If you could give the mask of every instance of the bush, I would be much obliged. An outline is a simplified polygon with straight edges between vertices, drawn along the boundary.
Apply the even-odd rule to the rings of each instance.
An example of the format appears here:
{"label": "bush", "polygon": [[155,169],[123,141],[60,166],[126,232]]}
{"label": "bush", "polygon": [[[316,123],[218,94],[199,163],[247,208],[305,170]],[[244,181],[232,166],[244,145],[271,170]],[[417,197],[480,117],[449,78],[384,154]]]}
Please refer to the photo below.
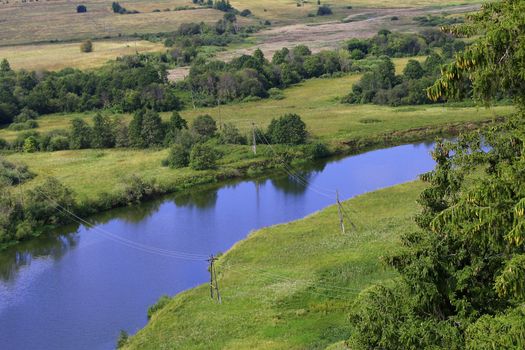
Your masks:
{"label": "bush", "polygon": [[204,137],[213,137],[217,130],[216,121],[209,115],[200,115],[193,121],[192,126],[192,130],[198,134]]}
{"label": "bush", "polygon": [[36,150],[37,152],[37,146],[38,144],[36,138],[33,136],[29,136],[31,137],[26,138],[23,145],[23,151],[26,153],[34,153]]}
{"label": "bush", "polygon": [[328,148],[325,144],[321,143],[316,143],[312,145],[311,144],[308,150],[309,154],[312,159],[321,159],[330,156],[330,152]]}
{"label": "bush", "polygon": [[49,151],[54,151],[65,150],[69,149],[69,140],[66,136],[58,135],[59,136],[55,136],[51,137],[49,144],[47,147],[48,152]]}
{"label": "bush", "polygon": [[159,299],[155,304],[148,308],[148,310],[147,314],[148,320],[157,312],[167,305],[171,299],[170,298],[170,297],[166,295],[162,295]]}
{"label": "bush", "polygon": [[195,144],[191,150],[190,157],[190,167],[195,170],[201,170],[214,169],[217,167],[216,163],[220,156],[216,149],[208,145],[204,144]]}
{"label": "bush", "polygon": [[83,41],[80,46],[80,51],[84,53],[89,53],[93,51],[93,45],[92,41],[88,39],[88,40]]}
{"label": "bush", "polygon": [[167,166],[171,168],[181,168],[189,166],[189,153],[187,149],[180,144],[175,144],[170,148],[168,157],[163,161],[163,165]]}
{"label": "bush", "polygon": [[87,7],[84,5],[78,5],[76,9],[77,13],[86,13],[87,11]]}
{"label": "bush", "polygon": [[36,175],[29,171],[26,165],[13,163],[4,159],[5,158],[0,157],[0,184],[15,185],[19,184],[31,179]]}
{"label": "bush", "polygon": [[130,178],[125,181],[125,185],[123,193],[123,200],[129,205],[140,203],[142,199],[148,198],[153,195],[156,191],[155,181],[148,182],[139,177],[133,174]]}
{"label": "bush", "polygon": [[219,141],[224,144],[245,144],[247,143],[246,139],[232,123],[228,123],[224,124],[221,131],[219,135]]}
{"label": "bush", "polygon": [[249,9],[245,9],[240,12],[240,16],[245,17],[251,16],[252,14],[252,13]]}
{"label": "bush", "polygon": [[332,10],[329,6],[325,5],[321,5],[323,6],[319,6],[317,11],[317,15],[320,16],[332,15],[333,14]]}
{"label": "bush", "polygon": [[22,123],[30,120],[34,120],[38,118],[38,113],[28,108],[23,108],[21,112],[16,116],[14,117],[13,122],[18,123]]}
{"label": "bush", "polygon": [[285,97],[281,89],[276,88],[272,88],[268,91],[270,99],[281,100],[285,98]]}
{"label": "bush", "polygon": [[34,120],[26,120],[28,121],[18,123],[14,123],[10,124],[8,128],[9,130],[18,131],[24,130],[33,129],[38,127],[38,123]]}
{"label": "bush", "polygon": [[305,144],[307,136],[306,126],[298,114],[287,114],[277,119],[273,119],[269,125],[267,133],[269,141],[274,144],[285,144],[294,145]]}

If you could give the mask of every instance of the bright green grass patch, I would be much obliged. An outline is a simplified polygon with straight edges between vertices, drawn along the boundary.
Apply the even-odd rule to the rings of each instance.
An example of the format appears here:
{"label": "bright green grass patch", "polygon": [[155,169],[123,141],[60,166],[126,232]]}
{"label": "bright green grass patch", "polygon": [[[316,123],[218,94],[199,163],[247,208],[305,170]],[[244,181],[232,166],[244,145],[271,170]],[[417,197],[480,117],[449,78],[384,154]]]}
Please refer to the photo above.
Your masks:
{"label": "bright green grass patch", "polygon": [[346,235],[341,234],[338,224],[337,207],[331,207],[298,221],[257,231],[236,245],[219,260],[218,269],[223,304],[219,305],[210,300],[208,286],[204,285],[180,294],[154,316],[146,327],[131,339],[129,348],[138,349],[322,349],[331,344],[347,339],[352,331],[347,320],[347,315],[358,292],[375,283],[386,283],[397,275],[393,270],[383,268],[379,258],[400,248],[400,235],[416,229],[412,219],[417,210],[416,198],[424,185],[419,182],[412,182],[357,197],[345,203],[356,228]]}

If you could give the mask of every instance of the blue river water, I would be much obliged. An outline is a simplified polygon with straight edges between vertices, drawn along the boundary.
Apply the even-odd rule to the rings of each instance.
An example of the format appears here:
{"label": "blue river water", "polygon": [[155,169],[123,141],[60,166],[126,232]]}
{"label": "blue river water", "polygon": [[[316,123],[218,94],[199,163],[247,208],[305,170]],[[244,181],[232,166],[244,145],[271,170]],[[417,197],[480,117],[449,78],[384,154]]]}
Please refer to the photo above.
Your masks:
{"label": "blue river water", "polygon": [[298,219],[335,203],[336,188],[342,199],[416,179],[418,175],[430,170],[435,166],[430,154],[432,144],[405,145],[317,163],[297,171],[301,179],[282,174],[259,180],[241,181],[225,184],[220,187],[168,196],[131,207],[114,210],[86,219],[96,224],[91,228],[81,225],[64,228],[52,235],[22,244],[0,254],[0,349],[50,349],[114,349],[120,329],[133,334],[147,323],[147,309],[163,294],[172,295],[206,282],[208,278],[207,264],[203,257],[213,253],[223,252],[254,230],[262,227]]}

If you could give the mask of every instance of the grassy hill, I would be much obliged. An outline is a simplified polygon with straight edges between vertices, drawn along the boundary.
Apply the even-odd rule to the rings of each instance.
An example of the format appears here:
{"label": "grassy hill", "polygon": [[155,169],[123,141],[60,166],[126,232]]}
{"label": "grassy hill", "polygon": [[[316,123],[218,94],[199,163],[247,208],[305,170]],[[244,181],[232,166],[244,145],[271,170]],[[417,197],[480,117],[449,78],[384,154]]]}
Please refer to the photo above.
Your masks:
{"label": "grassy hill", "polygon": [[412,219],[417,210],[416,199],[424,185],[417,181],[356,197],[345,204],[356,227],[346,235],[341,234],[338,224],[337,207],[331,207],[299,221],[263,229],[253,233],[245,240],[237,244],[218,261],[219,282],[223,303],[219,305],[210,299],[208,285],[204,285],[180,294],[154,315],[147,326],[131,339],[127,349],[323,349],[327,346],[347,339],[352,330],[347,320],[347,315],[358,292],[375,283],[386,283],[397,275],[394,271],[384,268],[380,261],[381,256],[400,249],[399,235],[416,229]]}

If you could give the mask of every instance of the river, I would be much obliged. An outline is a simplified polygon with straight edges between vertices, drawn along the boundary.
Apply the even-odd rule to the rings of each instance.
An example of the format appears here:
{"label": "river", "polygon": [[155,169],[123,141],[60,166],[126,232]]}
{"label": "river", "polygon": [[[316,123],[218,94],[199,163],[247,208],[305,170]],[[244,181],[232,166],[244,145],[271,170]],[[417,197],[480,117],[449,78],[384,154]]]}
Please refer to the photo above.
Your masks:
{"label": "river", "polygon": [[77,349],[114,349],[120,329],[133,334],[147,323],[147,309],[163,294],[172,295],[208,281],[207,263],[203,258],[212,253],[224,252],[255,229],[298,219],[334,203],[337,188],[342,199],[416,179],[418,175],[433,168],[434,163],[430,155],[432,144],[414,144],[367,152],[362,154],[317,163],[297,171],[301,179],[286,175],[276,175],[266,179],[232,182],[215,188],[168,196],[131,207],[114,210],[86,219],[95,224],[92,228],[81,225],[63,228],[52,235],[21,244],[0,254],[0,347],[7,350],[44,349]]}

